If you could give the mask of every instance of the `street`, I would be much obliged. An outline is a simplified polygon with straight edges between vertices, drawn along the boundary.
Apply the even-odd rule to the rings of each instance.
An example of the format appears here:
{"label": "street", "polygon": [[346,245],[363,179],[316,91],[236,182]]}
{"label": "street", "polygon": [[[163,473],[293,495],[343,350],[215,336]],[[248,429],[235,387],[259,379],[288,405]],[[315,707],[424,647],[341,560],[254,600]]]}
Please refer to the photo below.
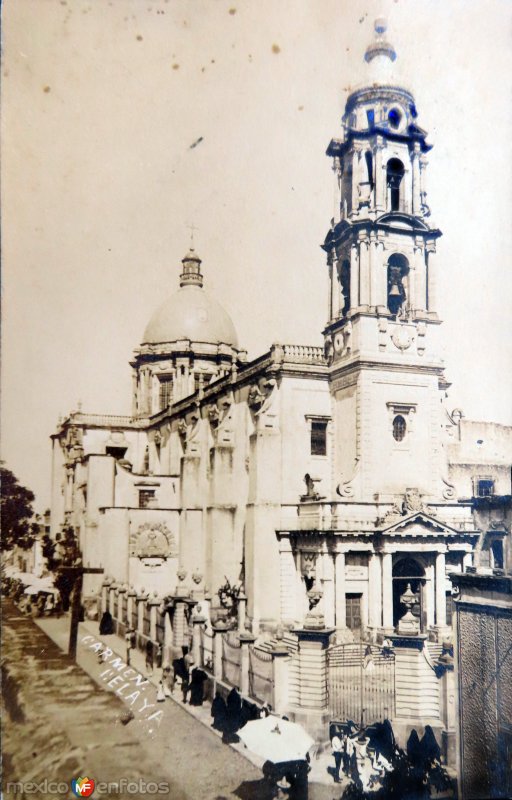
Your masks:
{"label": "street", "polygon": [[[52,780],[70,783],[71,779],[80,776],[92,777],[96,782],[143,781],[169,785],[167,792],[145,793],[148,798],[167,796],[176,800],[222,800],[229,798],[244,800],[267,800],[268,788],[262,779],[260,770],[232,748],[223,744],[216,734],[172,700],[157,705],[154,685],[139,685],[144,676],[134,676],[134,686],[141,694],[136,704],[124,701],[114,694],[117,686],[109,689],[103,674],[107,665],[98,663],[97,653],[79,642],[76,665],[35,623],[7,599],[2,602],[4,616],[2,666],[4,691],[3,782],[4,796],[9,797],[7,782]],[[334,786],[311,784],[310,800],[333,800]],[[58,643],[65,648],[67,617],[60,620],[43,620],[42,625],[54,626]],[[35,797],[56,799],[55,792],[39,792]],[[134,797],[133,791],[121,791],[114,796],[121,798]],[[135,716],[125,726],[127,704]],[[63,797],[75,797],[70,789]]]}

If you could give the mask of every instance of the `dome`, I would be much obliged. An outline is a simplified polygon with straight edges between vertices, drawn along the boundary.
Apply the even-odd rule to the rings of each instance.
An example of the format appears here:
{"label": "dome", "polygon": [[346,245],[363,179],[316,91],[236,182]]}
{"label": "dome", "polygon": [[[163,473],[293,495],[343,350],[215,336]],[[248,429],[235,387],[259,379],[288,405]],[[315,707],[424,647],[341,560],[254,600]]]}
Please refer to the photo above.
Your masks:
{"label": "dome", "polygon": [[195,285],[184,285],[177,292],[170,296],[154,314],[144,332],[143,344],[156,344],[185,339],[195,342],[216,343],[222,343],[238,348],[238,338],[231,318],[218,302],[205,292],[201,286]]}

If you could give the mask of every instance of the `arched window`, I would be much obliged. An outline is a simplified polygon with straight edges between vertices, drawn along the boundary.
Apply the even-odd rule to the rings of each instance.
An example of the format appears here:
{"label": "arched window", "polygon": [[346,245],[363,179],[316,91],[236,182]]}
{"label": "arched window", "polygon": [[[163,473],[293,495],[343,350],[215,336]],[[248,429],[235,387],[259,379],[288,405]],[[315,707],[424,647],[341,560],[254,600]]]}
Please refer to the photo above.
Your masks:
{"label": "arched window", "polygon": [[394,254],[388,259],[387,298],[389,311],[394,315],[398,313],[405,303],[407,295],[405,283],[405,279],[409,272],[409,264],[406,257],[400,254]]}
{"label": "arched window", "polygon": [[351,306],[350,285],[350,261],[346,258],[342,263],[339,272],[339,279],[340,281],[342,294],[344,302],[341,312],[342,316],[346,316]]}
{"label": "arched window", "polygon": [[405,169],[403,164],[398,158],[391,158],[387,164],[387,187],[389,188],[390,196],[390,206],[391,210],[399,210],[400,206],[400,185],[403,178]]}
{"label": "arched window", "polygon": [[397,415],[393,420],[393,436],[396,441],[399,442],[403,440],[405,436],[406,432],[406,421],[402,415]]}
{"label": "arched window", "polygon": [[388,112],[388,117],[389,123],[391,128],[395,129],[395,130],[399,128],[402,117],[401,111],[397,108],[393,108]]}
{"label": "arched window", "polygon": [[368,181],[370,184],[372,190],[374,185],[373,176],[373,157],[371,151],[365,151],[365,158],[367,169]]}

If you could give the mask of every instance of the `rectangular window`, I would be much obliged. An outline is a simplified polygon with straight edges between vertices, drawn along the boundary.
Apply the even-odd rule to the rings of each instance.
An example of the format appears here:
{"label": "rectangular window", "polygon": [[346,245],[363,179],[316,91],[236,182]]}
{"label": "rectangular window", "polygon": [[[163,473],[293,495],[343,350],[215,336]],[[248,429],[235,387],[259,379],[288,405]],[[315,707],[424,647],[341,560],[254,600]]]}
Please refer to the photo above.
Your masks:
{"label": "rectangular window", "polygon": [[345,557],[345,562],[346,566],[368,567],[369,559],[368,553],[347,553]]}
{"label": "rectangular window", "polygon": [[173,381],[172,376],[161,376],[159,379],[160,384],[159,389],[159,404],[160,410],[164,410],[171,404],[172,400],[172,387]]}
{"label": "rectangular window", "polygon": [[483,497],[492,496],[494,493],[494,481],[490,479],[477,479],[477,497]]}
{"label": "rectangular window", "polygon": [[324,456],[327,454],[327,422],[319,420],[311,420],[311,455]]}
{"label": "rectangular window", "polygon": [[140,489],[139,492],[139,508],[145,508],[154,507],[155,499],[155,489]]}
{"label": "rectangular window", "polygon": [[362,594],[346,594],[346,626],[351,630],[359,630],[361,627],[361,602]]}
{"label": "rectangular window", "polygon": [[368,125],[371,129],[374,125],[375,119],[374,109],[368,109],[366,112],[368,123]]}

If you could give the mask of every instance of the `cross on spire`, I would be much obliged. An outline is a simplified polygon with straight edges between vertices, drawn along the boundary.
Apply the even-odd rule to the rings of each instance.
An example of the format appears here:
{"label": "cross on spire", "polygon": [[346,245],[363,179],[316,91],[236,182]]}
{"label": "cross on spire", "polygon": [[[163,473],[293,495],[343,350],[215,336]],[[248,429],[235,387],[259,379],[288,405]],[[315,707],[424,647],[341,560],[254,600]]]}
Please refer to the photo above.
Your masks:
{"label": "cross on spire", "polygon": [[192,223],[186,226],[188,227],[191,232],[191,241],[190,243],[191,249],[194,249],[194,231],[196,231],[199,229]]}

